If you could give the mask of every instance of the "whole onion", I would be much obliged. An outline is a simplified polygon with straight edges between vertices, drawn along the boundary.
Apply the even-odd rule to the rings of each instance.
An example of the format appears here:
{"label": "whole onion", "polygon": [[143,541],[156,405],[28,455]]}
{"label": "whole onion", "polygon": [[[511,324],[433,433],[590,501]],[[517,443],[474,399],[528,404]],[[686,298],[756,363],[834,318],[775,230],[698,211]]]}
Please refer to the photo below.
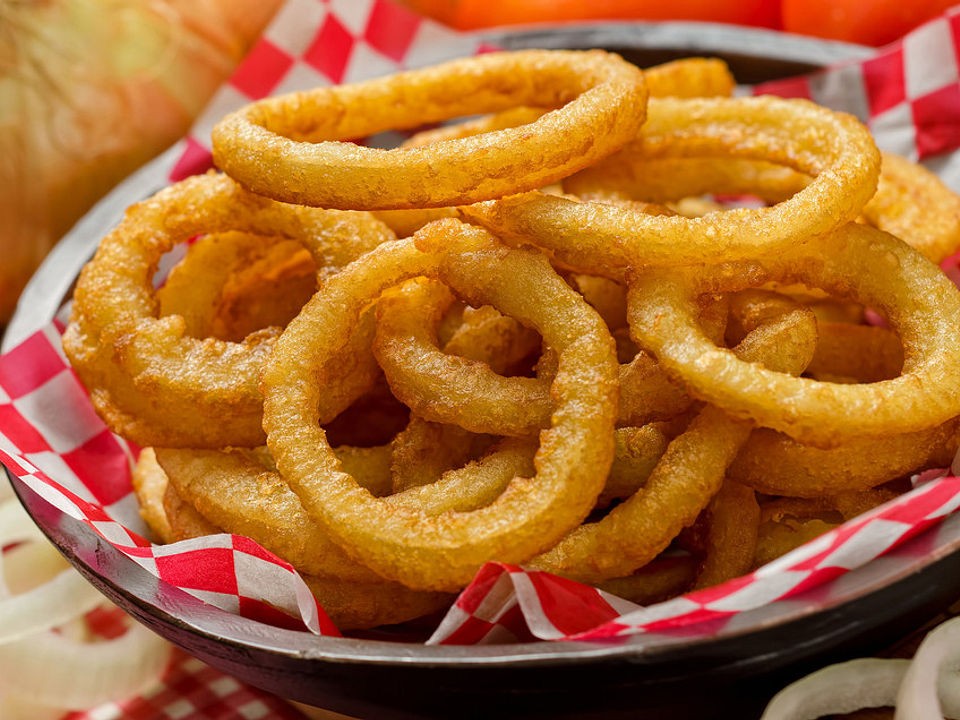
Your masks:
{"label": "whole onion", "polygon": [[6,322],[27,279],[52,245],[101,196],[128,173],[182,136],[214,91],[238,63],[282,0],[0,0],[0,257],[0,322]]}

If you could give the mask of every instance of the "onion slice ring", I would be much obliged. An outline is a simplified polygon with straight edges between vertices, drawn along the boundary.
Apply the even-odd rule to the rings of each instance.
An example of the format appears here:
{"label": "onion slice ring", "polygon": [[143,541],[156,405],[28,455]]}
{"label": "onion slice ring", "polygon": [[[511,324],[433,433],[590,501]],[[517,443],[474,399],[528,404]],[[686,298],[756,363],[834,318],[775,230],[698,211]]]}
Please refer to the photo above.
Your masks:
{"label": "onion slice ring", "polygon": [[[957,677],[957,666],[960,656],[957,649],[960,638],[960,619],[954,618],[933,629],[924,639],[907,669],[897,693],[895,720],[939,720],[943,717],[960,718],[960,684]],[[951,682],[943,683],[943,671],[949,672]]]}
{"label": "onion slice ring", "polygon": [[[411,239],[381,245],[328,281],[284,332],[263,372],[264,420],[269,446],[282,476],[301,500],[306,512],[350,553],[382,575],[414,588],[452,590],[465,586],[485,561],[521,562],[551,546],[585,518],[602,489],[613,455],[613,426],[616,410],[617,367],[614,343],[601,318],[553,270],[540,253],[506,249],[481,229],[448,220],[430,224]],[[342,470],[317,421],[322,402],[320,387],[330,380],[323,372],[326,359],[347,341],[358,314],[390,286],[416,275],[437,276],[474,305],[489,304],[536,329],[559,356],[559,367],[553,386],[557,404],[550,429],[542,432],[534,479],[514,478],[494,503],[474,511],[431,517],[418,510],[393,506],[370,495]]]}
{"label": "onion slice ring", "polygon": [[[600,51],[529,51],[491,53],[360,83],[330,87],[261,100],[223,118],[212,131],[215,164],[251,191],[287,202],[332,208],[375,210],[438,207],[474,202],[532,189],[551,183],[612,153],[635,136],[644,119],[647,91],[641,71],[616,55]],[[409,128],[457,117],[497,111],[521,105],[558,109],[521,128],[511,128],[422,147],[382,150],[341,142],[391,129]]]}
{"label": "onion slice ring", "polygon": [[864,658],[827,666],[793,683],[782,690],[770,701],[760,720],[813,720],[829,715],[850,713],[863,708],[893,706],[897,692],[910,661],[905,659],[886,659]]}
{"label": "onion slice ring", "polygon": [[170,657],[171,646],[157,634],[133,621],[122,636],[108,641],[92,643],[77,642],[59,633],[45,632],[13,642],[0,645],[0,688],[7,689],[20,698],[46,705],[53,704],[64,709],[83,710],[111,701],[136,695],[158,679],[166,668]]}
{"label": "onion slice ring", "polygon": [[3,562],[2,548],[13,543],[43,543],[41,551],[56,555],[56,550],[47,543],[40,532],[16,499],[12,498],[0,503],[0,644],[13,642],[64,623],[103,602],[103,596],[72,568],[61,571],[52,578],[33,588],[11,596],[3,577]]}

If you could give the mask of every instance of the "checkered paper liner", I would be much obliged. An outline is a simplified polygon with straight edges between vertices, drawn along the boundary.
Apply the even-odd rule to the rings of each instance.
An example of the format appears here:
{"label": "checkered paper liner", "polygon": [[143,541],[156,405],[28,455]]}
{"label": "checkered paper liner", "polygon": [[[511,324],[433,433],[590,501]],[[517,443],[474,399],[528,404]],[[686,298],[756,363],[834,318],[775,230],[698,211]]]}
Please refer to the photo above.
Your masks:
{"label": "checkered paper liner", "polygon": [[[292,568],[245,537],[221,535],[157,547],[147,541],[130,487],[129,467],[137,449],[110,433],[94,413],[84,390],[64,359],[60,344],[61,322],[42,329],[0,359],[0,459],[21,481],[60,510],[84,522],[147,571],[222,610],[290,627],[292,614],[303,621],[296,624],[322,636],[339,634]],[[843,574],[882,555],[916,553],[913,539],[960,507],[960,478],[942,477],[921,484],[912,492],[845,525],[743,578],[645,609],[586,586],[549,575],[497,563],[489,563],[461,595],[429,643],[499,642],[537,638],[544,640],[598,639],[683,628],[688,635],[708,634],[745,612],[817,589],[824,597]],[[455,33],[386,0],[288,0],[262,39],[184,139],[168,173],[172,181],[210,167],[209,130],[227,112],[266,95],[362,79],[488,50],[474,35]],[[881,146],[926,163],[957,190],[960,184],[960,89],[956,48],[960,11],[949,11],[866,61],[845,63],[814,75],[756,86],[747,92],[809,97],[825,105],[853,112],[869,124]]]}

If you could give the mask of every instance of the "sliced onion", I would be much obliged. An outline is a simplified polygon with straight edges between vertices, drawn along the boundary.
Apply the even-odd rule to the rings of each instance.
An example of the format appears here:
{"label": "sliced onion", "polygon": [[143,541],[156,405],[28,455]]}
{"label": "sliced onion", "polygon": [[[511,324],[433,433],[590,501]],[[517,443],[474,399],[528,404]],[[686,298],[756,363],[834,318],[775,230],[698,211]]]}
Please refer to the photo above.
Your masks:
{"label": "sliced onion", "polygon": [[44,542],[31,542],[19,545],[3,554],[2,578],[10,594],[15,595],[29,591],[50,580],[70,567],[66,561],[52,546]]}
{"label": "sliced onion", "polygon": [[[8,643],[63,624],[91,610],[103,601],[103,596],[72,568],[59,573],[54,577],[26,592],[0,599],[0,643]],[[52,553],[57,553],[51,546],[40,545]],[[16,581],[29,583],[29,579],[21,577]]]}
{"label": "sliced onion", "polygon": [[[895,720],[940,720],[944,717],[960,718],[960,679],[954,671],[960,659],[960,618],[955,618],[940,625],[929,633],[920,645],[899,689]],[[940,694],[938,698],[938,683]]]}
{"label": "sliced onion", "polygon": [[[150,631],[136,624],[119,638],[102,642],[89,642],[91,633],[82,616],[104,602],[104,598],[74,570],[68,567],[57,551],[50,545],[15,499],[0,501],[0,718],[42,720],[61,717],[64,710],[82,710],[137,694],[159,678],[169,661],[170,645]],[[2,553],[3,548],[15,544],[12,549]]]}
{"label": "sliced onion", "polygon": [[789,685],[771,700],[760,720],[813,720],[829,715],[844,714],[867,708],[896,706],[895,720],[960,720],[960,618],[956,618],[934,629],[922,643],[914,659],[860,659],[829,666]]}
{"label": "sliced onion", "polygon": [[[95,636],[90,627],[85,617],[79,617],[57,628],[55,630],[71,641],[78,643],[86,643],[95,641]],[[110,603],[105,599],[100,607],[109,607]]]}
{"label": "sliced onion", "polygon": [[151,631],[133,622],[124,635],[110,641],[91,643],[78,643],[64,635],[52,632],[43,632],[19,641],[0,645],[0,686],[6,693],[15,693],[18,698],[52,707],[79,710],[137,695],[159,679],[169,662],[171,646]]}
{"label": "sliced onion", "polygon": [[897,690],[910,664],[910,660],[865,658],[832,665],[806,676],[783,689],[771,700],[760,720],[812,720],[828,715],[849,713],[864,708],[892,706],[895,702]]}
{"label": "sliced onion", "polygon": [[4,720],[57,720],[64,715],[63,709],[51,707],[21,699],[14,695],[0,696],[0,717]]}
{"label": "sliced onion", "polygon": [[34,539],[42,539],[43,535],[26,512],[14,497],[0,502],[0,548],[12,544]]}

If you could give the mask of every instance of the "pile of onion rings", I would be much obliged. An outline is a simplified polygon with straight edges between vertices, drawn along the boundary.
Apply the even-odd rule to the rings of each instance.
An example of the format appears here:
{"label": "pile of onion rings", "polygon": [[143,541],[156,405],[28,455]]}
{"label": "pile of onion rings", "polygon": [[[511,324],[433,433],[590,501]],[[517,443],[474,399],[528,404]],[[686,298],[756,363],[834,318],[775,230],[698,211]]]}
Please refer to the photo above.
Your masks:
{"label": "pile of onion rings", "polygon": [[[960,293],[934,263],[960,248],[960,200],[922,167],[878,151],[865,127],[849,116],[799,100],[731,97],[733,80],[723,63],[697,58],[641,70],[605,52],[527,51],[489,54],[365,83],[261,100],[225,118],[213,131],[214,156],[225,173],[190,178],[131,208],[80,276],[63,347],[111,429],[144,446],[132,476],[144,517],[160,543],[225,531],[249,536],[296,567],[341,630],[400,623],[443,609],[487,560],[542,568],[644,603],[726,581],[907,490],[911,473],[951,463],[960,442]],[[493,115],[422,131],[395,150],[371,150],[345,140],[387,129],[405,129],[480,112]],[[153,285],[160,256],[187,240],[192,242],[161,288]]]}

